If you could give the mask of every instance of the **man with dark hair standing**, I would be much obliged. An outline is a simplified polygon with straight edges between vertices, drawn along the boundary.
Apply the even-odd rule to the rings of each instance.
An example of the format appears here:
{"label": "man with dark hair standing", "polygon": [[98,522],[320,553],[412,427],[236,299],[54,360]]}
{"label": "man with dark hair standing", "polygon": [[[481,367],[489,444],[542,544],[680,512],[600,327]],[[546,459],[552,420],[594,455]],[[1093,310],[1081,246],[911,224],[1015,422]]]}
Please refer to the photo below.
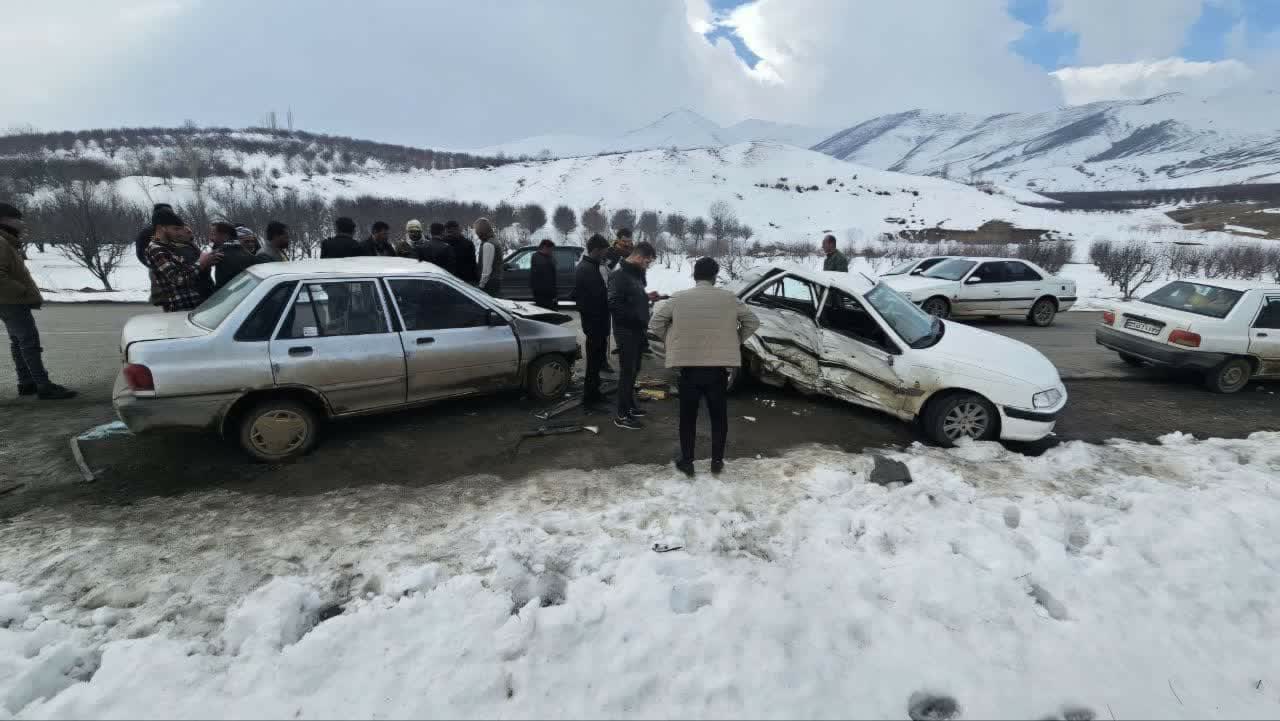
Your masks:
{"label": "man with dark hair standing", "polygon": [[76,392],[51,382],[43,363],[41,343],[33,312],[42,306],[43,299],[38,287],[27,269],[20,239],[25,227],[21,212],[14,206],[7,203],[0,203],[0,321],[5,326],[10,342],[10,349],[16,372],[19,396],[35,395],[42,400],[60,400],[75,397]]}
{"label": "man with dark hair standing", "polygon": [[155,235],[146,252],[151,281],[151,302],[167,312],[194,310],[208,297],[210,291],[208,271],[224,257],[219,250],[202,252],[190,240],[190,234],[181,218],[171,211],[162,211],[156,214]]}
{"label": "man with dark hair standing", "polygon": [[478,285],[479,277],[475,246],[473,242],[462,234],[461,227],[456,220],[450,220],[445,225],[445,241],[453,250],[455,270],[453,274],[461,280],[473,286]]}
{"label": "man with dark hair standing", "polygon": [[392,257],[396,255],[395,249],[389,240],[390,225],[383,221],[375,221],[371,228],[371,235],[364,243],[365,255],[371,256]]}
{"label": "man with dark hair standing", "polygon": [[679,370],[680,454],[676,461],[676,468],[692,476],[697,418],[702,399],[706,398],[712,431],[711,471],[716,475],[723,469],[727,430],[727,391],[728,369],[741,366],[741,346],[759,327],[759,319],[731,290],[714,286],[720,265],[713,259],[705,256],[696,262],[694,268],[695,287],[673,294],[669,300],[658,307],[649,325],[649,332],[665,341],[665,366]]}
{"label": "man with dark hair standing", "polygon": [[550,310],[557,310],[558,302],[557,270],[553,254],[554,243],[549,239],[545,239],[540,242],[538,249],[533,255],[531,262],[530,283],[535,305]]}
{"label": "man with dark hair standing", "polygon": [[172,206],[167,203],[157,203],[153,205],[152,222],[148,225],[142,228],[135,237],[135,253],[140,263],[147,267],[146,249],[155,235],[155,223],[157,214],[162,210],[172,211]]}
{"label": "man with dark hair standing", "polygon": [[603,259],[609,244],[600,234],[594,234],[587,242],[586,249],[576,269],[573,297],[579,311],[582,329],[585,339],[585,369],[583,405],[588,411],[593,409],[604,401],[600,391],[600,375],[606,361],[610,326],[610,316],[607,287],[600,270]]}
{"label": "man with dark hair standing", "polygon": [[604,259],[604,266],[610,272],[617,269],[619,263],[630,255],[633,249],[632,231],[628,228],[621,228],[616,230],[615,240],[607,252]]}
{"label": "man with dark hair standing", "polygon": [[824,271],[848,272],[849,268],[849,262],[846,256],[837,249],[837,243],[836,239],[833,235],[827,234],[822,241],[822,249],[825,256],[823,267]]}
{"label": "man with dark hair standing", "polygon": [[416,256],[420,261],[433,263],[448,272],[453,273],[455,264],[452,248],[438,236],[427,239],[423,239],[421,222],[412,219],[406,226],[408,236],[415,249]]}
{"label": "man with dark hair standing", "polygon": [[355,221],[348,217],[338,217],[334,223],[336,234],[322,241],[320,258],[337,258],[358,257],[368,255],[363,245],[354,238],[356,227]]}
{"label": "man with dark hair standing", "polygon": [[492,297],[500,297],[503,268],[503,260],[501,250],[497,244],[496,235],[491,222],[486,218],[479,218],[474,225],[474,232],[481,241],[479,263],[479,270],[480,276],[479,287]]}
{"label": "man with dark hair standing", "polygon": [[630,254],[608,278],[608,301],[615,341],[619,350],[619,378],[617,392],[617,406],[614,423],[617,427],[630,430],[644,428],[638,419],[647,414],[636,406],[634,391],[644,348],[645,337],[649,323],[649,310],[650,296],[645,292],[646,272],[657,255],[654,247],[645,241],[634,247]]}
{"label": "man with dark hair standing", "polygon": [[285,262],[289,260],[287,250],[290,242],[288,225],[278,221],[270,221],[266,228],[266,242],[257,255],[267,261]]}
{"label": "man with dark hair standing", "polygon": [[[213,268],[213,290],[219,290],[248,267],[263,261],[257,253],[251,251],[250,239],[257,241],[251,230],[243,226],[233,227],[226,223],[215,223],[210,237],[212,245],[221,253],[222,257]],[[217,238],[228,234],[228,229],[230,236],[221,241]]]}

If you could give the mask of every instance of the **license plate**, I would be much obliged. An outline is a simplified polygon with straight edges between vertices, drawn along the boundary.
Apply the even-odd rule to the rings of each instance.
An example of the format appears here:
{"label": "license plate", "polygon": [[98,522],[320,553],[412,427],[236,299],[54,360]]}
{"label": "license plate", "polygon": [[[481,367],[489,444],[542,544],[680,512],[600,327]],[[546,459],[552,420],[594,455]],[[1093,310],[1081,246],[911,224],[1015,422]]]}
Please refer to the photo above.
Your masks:
{"label": "license plate", "polygon": [[1130,319],[1125,322],[1124,328],[1152,335],[1157,335],[1162,331],[1162,326]]}

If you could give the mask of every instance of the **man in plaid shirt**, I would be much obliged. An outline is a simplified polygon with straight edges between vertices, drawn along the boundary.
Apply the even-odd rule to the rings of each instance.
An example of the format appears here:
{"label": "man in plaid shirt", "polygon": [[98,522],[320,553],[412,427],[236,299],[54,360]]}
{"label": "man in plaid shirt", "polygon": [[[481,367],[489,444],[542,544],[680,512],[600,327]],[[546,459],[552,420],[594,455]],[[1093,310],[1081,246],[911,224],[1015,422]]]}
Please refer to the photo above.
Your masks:
{"label": "man in plaid shirt", "polygon": [[151,292],[151,304],[160,306],[166,312],[193,310],[211,294],[209,270],[221,257],[217,252],[202,252],[192,243],[182,220],[172,211],[161,210],[156,213],[155,234],[145,253],[150,268]]}

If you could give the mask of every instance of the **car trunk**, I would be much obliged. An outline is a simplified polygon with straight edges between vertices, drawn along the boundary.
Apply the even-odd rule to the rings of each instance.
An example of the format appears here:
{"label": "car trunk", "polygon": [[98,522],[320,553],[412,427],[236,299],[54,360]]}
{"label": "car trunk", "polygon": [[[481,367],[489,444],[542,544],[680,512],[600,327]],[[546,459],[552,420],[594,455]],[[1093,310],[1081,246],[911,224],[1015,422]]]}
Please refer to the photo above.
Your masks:
{"label": "car trunk", "polygon": [[1154,342],[1167,343],[1171,332],[1175,330],[1188,330],[1196,319],[1205,320],[1202,316],[1148,304],[1136,303],[1128,303],[1117,306],[1114,328],[1120,332]]}
{"label": "car trunk", "polygon": [[122,354],[126,354],[130,345],[140,342],[199,337],[206,335],[210,332],[190,322],[185,312],[174,312],[172,313],[156,313],[136,316],[128,320],[122,332],[120,347]]}

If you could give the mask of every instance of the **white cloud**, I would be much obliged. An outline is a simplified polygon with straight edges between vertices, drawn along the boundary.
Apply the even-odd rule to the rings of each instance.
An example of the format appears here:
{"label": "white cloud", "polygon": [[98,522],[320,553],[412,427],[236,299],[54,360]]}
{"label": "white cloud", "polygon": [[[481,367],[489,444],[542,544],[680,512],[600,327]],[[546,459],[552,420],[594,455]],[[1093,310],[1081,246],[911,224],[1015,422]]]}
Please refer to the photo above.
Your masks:
{"label": "white cloud", "polygon": [[685,0],[687,21],[691,29],[699,35],[704,35],[714,29],[716,18],[708,0]]}
{"label": "white cloud", "polygon": [[1150,60],[1172,56],[1180,50],[1189,31],[1201,14],[1204,0],[1053,0],[1046,27],[1051,30],[1073,32],[1079,37],[1078,62],[1085,65]]}
{"label": "white cloud", "polygon": [[1051,74],[1059,81],[1067,103],[1074,105],[1104,100],[1144,98],[1175,91],[1199,95],[1210,95],[1245,84],[1255,76],[1248,65],[1233,59],[1215,62],[1196,62],[1173,57],[1157,61],[1064,68]]}

